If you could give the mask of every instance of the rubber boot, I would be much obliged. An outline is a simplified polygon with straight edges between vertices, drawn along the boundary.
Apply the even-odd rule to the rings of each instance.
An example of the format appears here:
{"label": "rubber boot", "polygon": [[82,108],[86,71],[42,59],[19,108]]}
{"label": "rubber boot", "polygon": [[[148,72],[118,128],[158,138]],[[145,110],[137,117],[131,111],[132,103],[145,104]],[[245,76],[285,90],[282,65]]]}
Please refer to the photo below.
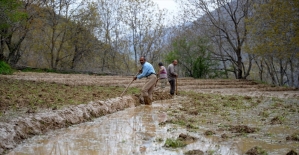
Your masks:
{"label": "rubber boot", "polygon": [[148,96],[148,100],[150,101],[148,101],[149,105],[152,105],[152,101]]}
{"label": "rubber boot", "polygon": [[144,96],[144,101],[145,105],[151,105],[151,100],[148,96]]}

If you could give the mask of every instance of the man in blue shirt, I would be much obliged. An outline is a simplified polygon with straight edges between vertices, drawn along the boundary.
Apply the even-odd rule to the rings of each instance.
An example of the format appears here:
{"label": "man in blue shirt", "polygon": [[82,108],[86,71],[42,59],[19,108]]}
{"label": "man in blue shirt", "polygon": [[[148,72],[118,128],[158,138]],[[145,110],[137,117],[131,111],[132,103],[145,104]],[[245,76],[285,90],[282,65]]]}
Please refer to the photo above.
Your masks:
{"label": "man in blue shirt", "polygon": [[140,74],[134,77],[133,80],[140,79],[144,77],[148,78],[147,79],[145,84],[142,89],[142,95],[144,99],[145,104],[150,105],[151,105],[152,99],[152,95],[157,79],[156,74],[154,68],[150,63],[146,62],[146,61],[145,57],[140,57],[140,62],[142,66],[142,70],[138,71],[140,72]]}

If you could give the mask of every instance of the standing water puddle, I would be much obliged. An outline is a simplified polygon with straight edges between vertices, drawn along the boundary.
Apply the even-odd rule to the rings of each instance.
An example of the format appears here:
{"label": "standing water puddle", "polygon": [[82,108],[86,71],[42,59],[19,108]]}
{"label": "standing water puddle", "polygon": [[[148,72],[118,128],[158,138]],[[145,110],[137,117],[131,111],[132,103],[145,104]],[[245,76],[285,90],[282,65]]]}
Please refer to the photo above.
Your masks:
{"label": "standing water puddle", "polygon": [[[251,124],[255,126],[261,127],[261,132],[265,134],[273,132],[273,136],[259,136],[253,133],[249,136],[234,137],[224,140],[219,135],[211,136],[205,136],[203,133],[207,130],[214,130],[218,128],[219,124],[224,123],[221,119],[222,118],[207,112],[207,117],[214,122],[214,124],[198,123],[199,129],[194,132],[187,131],[185,128],[175,124],[168,123],[165,125],[159,125],[159,123],[164,122],[169,119],[166,112],[171,110],[173,106],[180,106],[179,102],[183,101],[184,97],[175,97],[174,99],[154,102],[151,106],[142,105],[134,108],[127,109],[95,119],[91,122],[87,122],[62,129],[49,132],[45,135],[35,136],[27,140],[9,153],[9,155],[43,154],[64,155],[81,155],[86,154],[91,155],[95,154],[102,155],[181,155],[190,150],[201,150],[207,155],[213,154],[232,155],[244,154],[246,151],[255,146],[259,146],[267,150],[271,154],[285,154],[292,149],[298,152],[299,142],[290,142],[283,140],[287,134],[294,131],[298,131],[298,127],[267,125],[257,122],[249,116],[253,115],[250,111],[244,112],[244,123]],[[198,138],[195,142],[188,144],[187,146],[173,149],[165,147],[165,142],[168,138],[177,139],[181,133],[189,135]],[[295,113],[291,120],[298,120],[298,115]],[[234,117],[238,118],[240,117],[232,115],[231,122],[237,122]]]}
{"label": "standing water puddle", "polygon": [[[179,126],[168,124],[164,126],[159,126],[159,122],[164,122],[167,118],[166,113],[161,112],[159,109],[166,108],[165,105],[171,105],[170,101],[159,101],[160,103],[154,102],[152,106],[147,106],[143,105],[98,118],[93,121],[50,132],[45,135],[37,136],[27,140],[8,154],[11,155],[39,154],[72,155],[91,154],[112,155],[129,155],[133,154],[162,155],[178,155],[188,151],[189,150],[199,150],[203,151],[214,150],[214,153],[223,154],[238,154],[231,144],[221,146],[218,144],[213,142],[213,139],[208,139],[203,136],[199,137],[194,133],[195,137],[200,138],[195,142],[190,144],[182,148],[173,149],[164,147],[165,142],[167,138],[177,138],[180,133],[187,133],[186,129],[180,128]],[[192,133],[187,134],[192,135]]]}

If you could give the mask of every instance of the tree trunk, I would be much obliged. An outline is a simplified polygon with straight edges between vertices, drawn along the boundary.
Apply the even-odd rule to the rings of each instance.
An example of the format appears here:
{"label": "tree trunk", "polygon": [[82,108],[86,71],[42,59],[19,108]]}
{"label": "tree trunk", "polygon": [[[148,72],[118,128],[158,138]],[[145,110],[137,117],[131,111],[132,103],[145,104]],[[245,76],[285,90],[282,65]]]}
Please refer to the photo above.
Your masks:
{"label": "tree trunk", "polygon": [[242,79],[243,78],[242,73],[242,62],[241,51],[239,48],[236,52],[238,58],[237,63],[237,68],[238,66],[237,71],[237,79]]}
{"label": "tree trunk", "polygon": [[[297,76],[297,83],[296,88],[299,88],[299,73]],[[299,63],[296,65],[299,66]]]}
{"label": "tree trunk", "polygon": [[284,72],[283,71],[284,69],[283,68],[282,59],[279,59],[280,70],[280,74],[279,85],[282,86],[284,82],[283,81]]}
{"label": "tree trunk", "polygon": [[55,53],[54,54],[55,43],[54,37],[55,33],[55,27],[52,28],[51,44],[50,49],[51,47],[50,51],[51,55],[51,67],[52,69],[56,69],[56,68],[55,65],[56,67],[54,59],[55,55],[54,57]]}
{"label": "tree trunk", "polygon": [[4,37],[2,36],[0,36],[0,61],[5,61],[6,63],[6,60],[4,54]]}
{"label": "tree trunk", "polygon": [[271,66],[270,66],[272,69],[272,73],[274,77],[276,82],[275,81],[275,85],[279,85],[279,80],[276,70],[274,63],[274,61],[273,57],[270,57],[271,61],[270,62]]}
{"label": "tree trunk", "polygon": [[250,71],[252,66],[252,59],[253,59],[251,54],[248,54],[249,62],[248,67],[246,72],[246,70],[244,65],[243,64],[244,72],[244,79],[245,79],[250,75]]}
{"label": "tree trunk", "polygon": [[[218,46],[222,61],[224,69],[225,75],[225,76],[228,80],[228,74],[226,65],[226,61],[224,61],[224,57],[222,49],[222,40],[221,33],[221,29],[218,29],[219,37],[219,42]],[[219,25],[221,23],[220,20],[220,9],[217,9],[216,8],[217,12],[218,21]],[[219,8],[222,6],[218,3],[220,2],[217,0],[217,5]]]}
{"label": "tree trunk", "polygon": [[271,68],[273,67],[270,67],[268,63],[265,61],[265,63],[267,67],[268,72],[271,78],[273,86],[274,85],[276,85],[276,81],[275,76]]}
{"label": "tree trunk", "polygon": [[259,80],[262,81],[263,81],[263,60],[260,60],[260,65],[257,59],[254,59],[255,62],[259,70]]}
{"label": "tree trunk", "polygon": [[290,74],[291,80],[290,86],[294,87],[295,86],[294,81],[294,68],[293,64],[292,59],[289,59],[290,67],[290,69],[291,73],[290,71],[291,76]]}

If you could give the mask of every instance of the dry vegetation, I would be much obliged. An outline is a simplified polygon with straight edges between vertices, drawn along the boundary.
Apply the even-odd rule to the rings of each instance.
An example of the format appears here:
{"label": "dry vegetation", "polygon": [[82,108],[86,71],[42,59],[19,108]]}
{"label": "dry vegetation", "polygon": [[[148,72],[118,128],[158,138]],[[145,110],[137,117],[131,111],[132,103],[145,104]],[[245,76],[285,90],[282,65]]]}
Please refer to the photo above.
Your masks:
{"label": "dry vegetation", "polygon": [[[91,101],[104,100],[111,98],[117,97],[121,94],[125,87],[113,86],[85,85],[81,85],[61,84],[53,82],[29,81],[28,80],[12,79],[5,77],[0,77],[0,115],[2,121],[12,116],[17,115],[23,113],[33,113],[47,109],[56,110],[68,105],[72,105],[85,104]],[[139,89],[135,88],[129,88],[126,94],[135,94],[139,93]]]}
{"label": "dry vegetation", "polygon": [[[85,104],[91,101],[103,100],[120,96],[124,89],[131,81],[131,77],[115,76],[101,76],[77,74],[66,74],[44,73],[20,72],[13,75],[1,75],[0,78],[0,115],[2,121],[20,113],[33,113],[47,109],[59,109],[67,105]],[[252,81],[240,80],[196,80],[189,78],[180,78],[178,85],[179,92],[188,91],[197,92],[190,96],[195,99],[192,102],[202,101],[202,103],[209,98],[217,99],[217,96],[205,97],[197,93],[207,93],[243,95],[245,100],[250,100],[252,96],[260,96],[293,97],[298,98],[298,92],[291,88],[283,87],[273,87],[268,85],[260,84]],[[139,94],[140,89],[144,83],[144,79],[140,80],[134,81],[125,94]],[[230,97],[228,100],[234,105],[226,105],[227,103],[223,106],[241,106],[235,97]],[[169,98],[164,95],[157,96],[156,94],[155,100]],[[205,110],[212,109],[220,109],[221,107],[206,106]],[[197,113],[200,111],[195,111],[191,109],[190,113]]]}
{"label": "dry vegetation", "polygon": [[[69,105],[87,104],[91,101],[106,100],[112,98],[119,97],[131,81],[133,77],[123,76],[103,76],[80,74],[67,74],[45,73],[19,72],[12,75],[0,75],[0,121],[7,121],[24,114],[41,112],[47,110],[53,110],[60,109]],[[133,95],[138,97],[140,94],[140,89],[145,81],[145,79],[135,81],[127,90],[123,95]],[[166,99],[171,97],[166,93],[158,93],[156,92],[153,97],[154,100]]]}

